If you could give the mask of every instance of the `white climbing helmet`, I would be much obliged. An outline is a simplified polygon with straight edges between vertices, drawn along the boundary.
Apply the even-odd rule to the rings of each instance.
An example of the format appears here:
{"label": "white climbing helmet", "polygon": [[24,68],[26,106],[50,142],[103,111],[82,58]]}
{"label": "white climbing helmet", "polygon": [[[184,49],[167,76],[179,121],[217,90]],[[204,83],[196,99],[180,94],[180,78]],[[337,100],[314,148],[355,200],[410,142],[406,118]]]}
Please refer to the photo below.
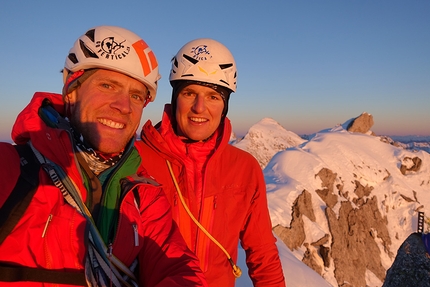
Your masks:
{"label": "white climbing helmet", "polygon": [[209,83],[225,87],[233,92],[236,92],[237,70],[235,61],[230,51],[221,43],[212,39],[206,38],[201,38],[189,42],[183,46],[172,60],[172,65],[169,79],[171,83],[178,80],[188,80]]}
{"label": "white climbing helmet", "polygon": [[65,69],[73,73],[82,70],[97,68],[112,70],[122,73],[136,79],[144,84],[148,88],[151,97],[151,101],[154,101],[157,89],[157,83],[160,78],[157,60],[153,52],[143,39],[134,33],[124,28],[113,26],[99,26],[90,29],[76,41],[70,50],[65,62]]}

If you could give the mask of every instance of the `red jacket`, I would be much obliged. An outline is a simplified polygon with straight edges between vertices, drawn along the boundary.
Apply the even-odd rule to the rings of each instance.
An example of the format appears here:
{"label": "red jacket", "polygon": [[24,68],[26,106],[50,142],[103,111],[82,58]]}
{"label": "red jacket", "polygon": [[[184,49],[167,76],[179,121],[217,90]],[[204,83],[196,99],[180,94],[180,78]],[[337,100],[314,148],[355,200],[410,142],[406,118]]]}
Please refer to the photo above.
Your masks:
{"label": "red jacket", "polygon": [[249,274],[255,286],[267,287],[276,286],[285,286],[283,272],[271,228],[271,223],[268,211],[265,183],[261,168],[252,155],[228,144],[231,132],[231,126],[227,117],[224,123],[210,140],[203,143],[184,143],[174,134],[170,120],[170,105],[167,104],[160,127],[156,130],[149,120],[142,129],[142,141],[136,141],[135,145],[142,157],[142,168],[147,169],[149,174],[162,184],[169,200],[173,207],[173,215],[190,249],[196,253],[210,286],[234,287],[235,278],[224,253],[201,232],[185,212],[180,202],[165,160],[170,160],[176,178],[186,202],[193,214],[199,221],[224,247],[236,263],[239,239],[246,254]]}
{"label": "red jacket", "polygon": [[[205,280],[198,266],[199,262],[187,248],[171,216],[170,206],[160,186],[142,183],[133,183],[132,189],[123,191],[124,196],[119,206],[119,217],[117,231],[112,247],[113,254],[129,267],[137,257],[140,265],[136,271],[140,286],[206,286]],[[64,200],[62,193],[53,184],[51,179],[42,168],[39,175],[39,185],[29,206],[13,230],[0,246],[0,262],[38,268],[83,272],[87,240],[86,223],[84,217]],[[75,159],[69,135],[65,130],[48,127],[37,114],[43,99],[48,98],[58,112],[62,113],[63,105],[61,95],[46,93],[36,93],[28,106],[20,113],[13,128],[12,137],[16,143],[21,144],[31,140],[36,149],[53,162],[61,166],[74,182],[80,192],[84,203],[87,195],[78,164]],[[20,173],[18,154],[10,144],[0,143],[0,188],[0,207],[4,203],[15,184]],[[15,284],[0,282],[0,286],[59,286],[53,284],[41,283],[19,282]],[[136,160],[129,156],[123,155],[124,160]]]}

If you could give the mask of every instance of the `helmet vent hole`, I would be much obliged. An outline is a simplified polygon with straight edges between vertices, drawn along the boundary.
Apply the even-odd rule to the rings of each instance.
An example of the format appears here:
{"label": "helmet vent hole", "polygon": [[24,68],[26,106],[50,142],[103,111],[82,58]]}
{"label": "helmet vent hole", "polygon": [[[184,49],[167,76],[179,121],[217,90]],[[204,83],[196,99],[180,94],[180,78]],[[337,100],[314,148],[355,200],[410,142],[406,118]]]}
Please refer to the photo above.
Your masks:
{"label": "helmet vent hole", "polygon": [[193,64],[199,63],[197,62],[199,61],[185,54],[183,54],[183,57],[187,60]]}
{"label": "helmet vent hole", "polygon": [[233,66],[233,64],[231,63],[229,64],[221,64],[218,66],[222,69],[221,70],[227,69]]}
{"label": "helmet vent hole", "polygon": [[74,64],[78,63],[78,60],[75,54],[74,53],[70,53],[68,56],[68,59]]}
{"label": "helmet vent hole", "polygon": [[230,86],[229,83],[221,79],[219,81],[226,84],[228,86]]}
{"label": "helmet vent hole", "polygon": [[81,50],[82,51],[86,58],[99,58],[95,53],[88,48],[82,40],[80,40],[80,44]]}
{"label": "helmet vent hole", "polygon": [[96,30],[92,29],[88,31],[87,31],[85,35],[93,42],[94,42],[95,36],[95,31]]}
{"label": "helmet vent hole", "polygon": [[176,57],[175,57],[171,60],[173,61],[173,65],[177,68],[178,68],[178,62]]}

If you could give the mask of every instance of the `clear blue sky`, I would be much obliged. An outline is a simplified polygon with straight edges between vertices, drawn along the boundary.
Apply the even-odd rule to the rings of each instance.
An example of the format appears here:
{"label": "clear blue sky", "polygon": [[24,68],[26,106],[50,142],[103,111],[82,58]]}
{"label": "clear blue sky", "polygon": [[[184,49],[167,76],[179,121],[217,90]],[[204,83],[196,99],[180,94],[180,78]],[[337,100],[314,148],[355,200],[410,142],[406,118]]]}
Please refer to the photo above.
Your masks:
{"label": "clear blue sky", "polygon": [[60,92],[62,87],[61,71],[67,53],[75,40],[89,28],[98,25],[115,25],[127,28],[138,34],[152,47],[159,61],[162,76],[156,101],[145,109],[142,122],[151,119],[154,123],[160,120],[164,103],[170,100],[170,88],[168,78],[171,58],[184,43],[198,37],[211,37],[225,44],[235,56],[238,68],[238,91],[231,97],[229,114],[235,133],[241,136],[255,123],[265,117],[272,117],[285,128],[298,134],[311,133],[334,126],[360,114],[365,111],[373,115],[375,123],[372,129],[378,134],[391,135],[430,135],[430,0],[380,0],[296,1],[280,0],[256,1],[248,0],[190,1],[186,0],[74,1],[45,0],[4,1],[0,10],[0,38],[2,48],[0,54],[0,140],[9,140],[11,127],[17,115],[36,91]]}

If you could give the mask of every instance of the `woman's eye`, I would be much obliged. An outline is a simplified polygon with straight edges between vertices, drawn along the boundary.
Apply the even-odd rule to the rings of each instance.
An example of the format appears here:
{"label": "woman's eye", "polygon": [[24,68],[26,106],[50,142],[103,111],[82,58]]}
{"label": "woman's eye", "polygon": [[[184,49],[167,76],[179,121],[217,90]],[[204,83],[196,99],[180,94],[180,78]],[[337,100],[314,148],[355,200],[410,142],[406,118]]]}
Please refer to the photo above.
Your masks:
{"label": "woman's eye", "polygon": [[181,95],[186,98],[190,98],[195,97],[195,94],[191,92],[182,92]]}
{"label": "woman's eye", "polygon": [[217,95],[212,95],[210,96],[211,100],[215,100],[214,101],[218,100],[222,100],[222,97],[220,95],[216,94]]}

